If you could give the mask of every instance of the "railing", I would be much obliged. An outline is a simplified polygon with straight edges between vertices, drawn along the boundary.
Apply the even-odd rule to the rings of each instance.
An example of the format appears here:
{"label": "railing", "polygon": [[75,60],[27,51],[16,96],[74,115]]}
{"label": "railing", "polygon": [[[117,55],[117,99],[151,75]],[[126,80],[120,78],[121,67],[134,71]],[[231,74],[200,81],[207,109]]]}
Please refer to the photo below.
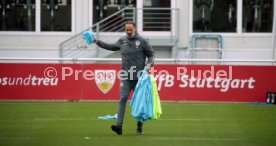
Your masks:
{"label": "railing", "polygon": [[[224,57],[224,45],[223,38],[221,35],[215,34],[196,34],[191,36],[189,44],[190,46],[187,52],[187,57],[193,59],[223,59]],[[222,61],[221,63],[223,63]]]}
{"label": "railing", "polygon": [[[130,21],[136,22],[136,9],[134,8],[129,8],[127,7],[107,17],[99,22],[95,24],[91,27],[93,31],[97,33],[102,32],[123,32],[124,30],[124,26],[125,22]],[[98,33],[97,35],[99,35]]]}
{"label": "railing", "polygon": [[[223,38],[221,35],[211,34],[194,34],[196,35],[192,35],[189,44],[190,42],[190,47],[188,50],[188,57],[196,59],[195,58],[199,59],[198,55],[197,57],[196,55],[196,51],[211,51],[216,52],[216,54],[215,56],[211,56],[219,59],[223,59],[224,55],[224,49],[223,51],[224,45]],[[205,43],[202,43],[201,46],[197,46],[197,41],[199,41],[200,39],[201,41],[205,40]],[[211,40],[215,40],[216,44],[217,45],[213,46],[212,47]],[[206,57],[205,59],[207,59]]]}
{"label": "railing", "polygon": [[163,31],[171,32],[171,36],[179,37],[178,36],[179,24],[178,19],[179,21],[179,11],[178,9],[170,8],[138,8],[137,11],[137,15],[142,14],[143,16],[143,31],[148,31],[165,32]]}
{"label": "railing", "polygon": [[[123,34],[119,33],[124,31],[124,26],[125,22],[131,20],[137,24],[141,31],[147,31],[170,32],[170,36],[167,36],[167,38],[172,40],[177,41],[178,37],[178,9],[164,8],[143,8],[143,9],[127,7],[109,16],[97,23],[65,41],[60,44],[59,49],[60,47],[59,58],[70,57],[74,58],[85,57],[106,57],[102,55],[101,56],[99,48],[93,43],[90,47],[83,41],[82,36],[82,32],[87,31],[93,31],[98,39],[100,39],[108,43],[113,43],[117,41]],[[112,32],[112,35],[103,35],[104,32]],[[143,24],[137,23],[138,19]]]}
{"label": "railing", "polygon": [[95,57],[99,56],[99,53],[98,48],[94,43],[90,46],[87,45],[82,38],[82,33],[85,31],[93,31],[98,39],[104,40],[106,42],[111,43],[115,42],[118,38],[118,36],[105,36],[104,38],[100,38],[99,32],[122,32],[124,27],[124,25],[123,27],[124,22],[131,20],[131,21],[135,22],[135,9],[133,8],[124,8],[95,24],[93,26],[86,29],[65,41],[61,43],[59,47],[60,49],[59,56],[60,58],[67,57],[75,57],[73,58],[82,57]]}
{"label": "railing", "polygon": [[[14,61],[56,61],[67,61],[73,63],[81,63],[85,62],[89,63],[90,62],[101,61],[106,62],[110,62],[115,63],[113,62],[121,61],[121,58],[24,58],[6,57],[2,57],[1,56],[0,61],[5,61],[5,63],[11,62]],[[162,59],[155,59],[155,62],[158,63],[166,62],[179,63],[201,62],[212,62],[216,63],[219,62],[224,63],[228,62],[243,63],[272,63],[274,66],[276,62],[276,60],[264,60],[246,59],[181,59],[177,58],[173,59],[169,58],[164,58]]]}

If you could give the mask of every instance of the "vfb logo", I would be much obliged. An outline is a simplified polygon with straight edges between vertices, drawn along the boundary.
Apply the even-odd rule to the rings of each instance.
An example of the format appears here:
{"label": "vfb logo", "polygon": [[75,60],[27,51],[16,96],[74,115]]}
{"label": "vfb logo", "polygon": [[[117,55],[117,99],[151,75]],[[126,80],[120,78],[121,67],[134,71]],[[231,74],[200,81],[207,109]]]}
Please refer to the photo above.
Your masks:
{"label": "vfb logo", "polygon": [[114,70],[95,70],[95,81],[97,85],[98,88],[105,94],[107,94],[112,88],[115,82],[116,78],[116,71]]}

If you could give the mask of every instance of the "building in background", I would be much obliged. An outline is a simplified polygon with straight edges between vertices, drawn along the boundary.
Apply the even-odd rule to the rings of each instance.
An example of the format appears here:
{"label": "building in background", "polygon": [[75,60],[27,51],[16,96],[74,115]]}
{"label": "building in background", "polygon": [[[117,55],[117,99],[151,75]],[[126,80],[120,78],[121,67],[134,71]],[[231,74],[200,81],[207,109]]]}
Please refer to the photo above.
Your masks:
{"label": "building in background", "polygon": [[[190,45],[190,39],[193,34],[219,34],[223,36],[224,42],[225,59],[272,59],[273,55],[272,43],[273,19],[273,0],[0,0],[0,9],[1,13],[0,18],[0,57],[41,57],[54,58],[59,57],[59,44],[65,40],[77,34],[83,30],[105,19],[115,13],[127,7],[136,9],[137,21],[137,26],[139,33],[148,38],[152,44],[157,53],[157,58],[187,58],[187,49]],[[159,40],[154,38],[169,36],[175,28],[178,36],[176,46],[162,44],[162,39]],[[173,14],[171,10],[160,12],[152,11],[156,8],[177,9],[178,11],[177,19]],[[119,53],[113,53],[103,57],[119,57]],[[104,35],[113,35],[115,32],[110,31],[105,33],[103,29]],[[149,25],[153,21],[160,25]]]}

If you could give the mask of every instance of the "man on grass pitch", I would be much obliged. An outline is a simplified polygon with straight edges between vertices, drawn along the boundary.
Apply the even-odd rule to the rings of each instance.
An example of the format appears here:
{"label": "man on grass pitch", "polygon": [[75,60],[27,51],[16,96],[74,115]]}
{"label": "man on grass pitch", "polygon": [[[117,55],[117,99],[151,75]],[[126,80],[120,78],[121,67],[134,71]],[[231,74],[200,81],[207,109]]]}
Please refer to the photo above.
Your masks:
{"label": "man on grass pitch", "polygon": [[[107,50],[115,51],[120,50],[121,52],[122,62],[121,71],[127,72],[127,76],[120,77],[120,95],[119,108],[118,113],[117,124],[111,126],[111,129],[119,135],[122,135],[122,130],[125,111],[127,101],[131,90],[134,90],[136,85],[138,81],[139,76],[138,72],[141,74],[146,64],[148,69],[153,65],[154,61],[154,52],[152,48],[149,44],[148,41],[137,33],[135,23],[129,21],[125,23],[125,28],[126,36],[121,37],[115,44],[109,44],[99,40],[94,39],[94,41],[98,46]],[[137,134],[140,135],[142,134],[142,128],[143,122],[137,122]],[[146,63],[146,58],[148,59]]]}

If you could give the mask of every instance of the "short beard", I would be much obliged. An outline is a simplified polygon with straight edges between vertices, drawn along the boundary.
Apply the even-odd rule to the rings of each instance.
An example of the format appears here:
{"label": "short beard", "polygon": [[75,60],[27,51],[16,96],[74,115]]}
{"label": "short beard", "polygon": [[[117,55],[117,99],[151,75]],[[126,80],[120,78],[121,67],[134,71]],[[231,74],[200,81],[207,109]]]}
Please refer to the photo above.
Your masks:
{"label": "short beard", "polygon": [[133,38],[135,34],[135,31],[131,36],[127,35],[129,39],[130,38]]}

